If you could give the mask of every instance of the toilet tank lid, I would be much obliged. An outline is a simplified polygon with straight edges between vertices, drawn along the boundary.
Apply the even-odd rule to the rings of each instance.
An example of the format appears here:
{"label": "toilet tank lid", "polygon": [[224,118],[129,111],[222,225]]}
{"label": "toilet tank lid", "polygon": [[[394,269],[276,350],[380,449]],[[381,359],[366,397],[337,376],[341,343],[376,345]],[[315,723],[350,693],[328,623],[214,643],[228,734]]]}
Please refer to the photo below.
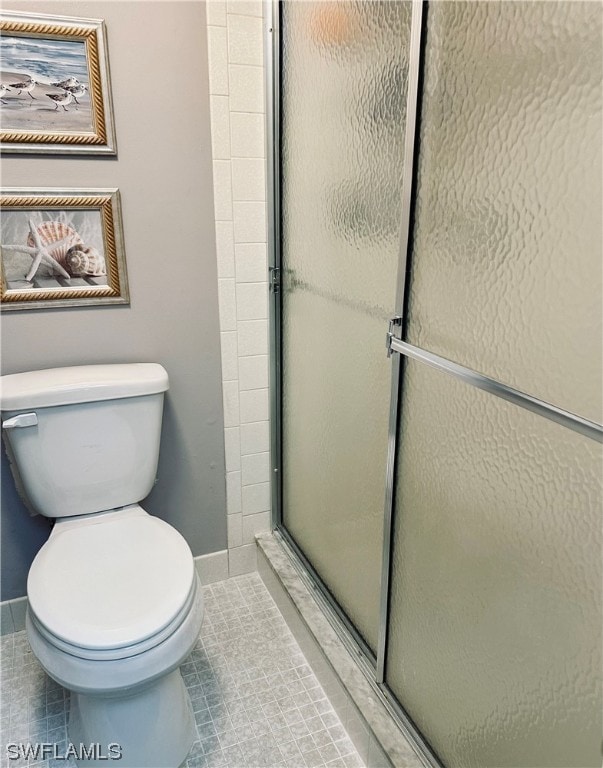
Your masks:
{"label": "toilet tank lid", "polygon": [[0,410],[6,411],[74,404],[133,397],[164,392],[169,388],[168,374],[161,365],[154,363],[92,365],[56,368],[0,376]]}

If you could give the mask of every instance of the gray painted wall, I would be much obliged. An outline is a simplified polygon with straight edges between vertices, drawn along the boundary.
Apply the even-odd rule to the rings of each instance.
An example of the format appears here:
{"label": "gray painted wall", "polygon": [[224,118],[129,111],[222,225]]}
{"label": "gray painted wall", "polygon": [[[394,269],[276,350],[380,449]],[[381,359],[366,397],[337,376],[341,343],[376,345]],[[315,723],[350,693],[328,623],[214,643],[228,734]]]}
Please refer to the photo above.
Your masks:
{"label": "gray painted wall", "polygon": [[[121,193],[131,306],[12,312],[1,316],[2,370],[5,374],[49,367],[94,363],[156,361],[168,369],[171,384],[165,407],[158,483],[143,505],[148,511],[172,523],[186,538],[195,556],[226,548],[225,473],[213,201],[205,12],[205,3],[174,0],[163,2],[47,2],[14,0],[9,9],[106,19],[118,150],[118,159],[6,157],[1,160],[3,186],[32,187],[118,187]],[[25,595],[28,566],[50,531],[50,521],[30,516],[17,497],[3,449],[2,456],[2,600]]]}

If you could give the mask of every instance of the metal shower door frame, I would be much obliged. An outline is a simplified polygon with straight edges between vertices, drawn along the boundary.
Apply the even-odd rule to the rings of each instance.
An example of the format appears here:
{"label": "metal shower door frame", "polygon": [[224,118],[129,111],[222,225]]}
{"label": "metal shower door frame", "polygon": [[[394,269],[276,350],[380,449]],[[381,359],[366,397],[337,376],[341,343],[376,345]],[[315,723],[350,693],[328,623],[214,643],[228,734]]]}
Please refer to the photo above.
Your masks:
{"label": "metal shower door frame", "polygon": [[[403,365],[402,356],[392,355],[387,461],[386,465],[379,632],[376,656],[338,605],[314,569],[283,525],[282,502],[282,308],[281,275],[282,270],[280,197],[281,193],[280,135],[281,69],[280,0],[264,0],[265,40],[266,147],[267,169],[269,305],[270,350],[271,492],[271,518],[273,531],[288,552],[301,577],[309,587],[345,646],[352,652],[370,683],[427,768],[441,768],[441,764],[418,730],[384,682],[391,545],[400,382]],[[410,242],[413,188],[424,24],[427,4],[424,0],[412,0],[412,11],[401,205],[402,209],[396,299],[389,331],[397,338],[402,337],[408,267],[407,254]]]}
{"label": "metal shower door frame", "polygon": [[[269,302],[270,330],[271,450],[272,472],[271,481],[272,529],[282,530],[282,373],[281,281],[282,259],[281,251],[280,168],[280,101],[281,97],[280,68],[280,0],[265,0],[265,42],[266,60],[265,81],[266,103],[266,147],[267,169]],[[404,166],[401,196],[402,214],[400,228],[398,273],[395,304],[392,311],[390,330],[394,338],[403,338],[403,317],[406,299],[407,254],[410,239],[413,174],[414,167],[423,22],[426,6],[425,0],[412,0],[412,11],[404,152]],[[401,368],[399,354],[392,358],[391,393],[390,400],[384,519],[389,524],[392,515],[398,412],[399,388]],[[377,656],[372,662],[383,669],[385,618],[387,602],[384,598],[388,583],[385,564],[389,559],[389,536],[385,534],[383,548],[382,591],[380,605],[380,634]]]}
{"label": "metal shower door frame", "polygon": [[324,586],[316,571],[283,525],[282,518],[282,330],[281,322],[282,310],[281,276],[282,272],[281,244],[280,173],[280,114],[281,92],[280,72],[281,50],[280,21],[280,0],[264,0],[265,38],[265,95],[266,119],[265,123],[267,174],[269,304],[270,404],[271,492],[271,526],[293,556],[302,577],[312,588],[323,609],[347,646],[355,652],[370,680],[376,661],[374,653]]}

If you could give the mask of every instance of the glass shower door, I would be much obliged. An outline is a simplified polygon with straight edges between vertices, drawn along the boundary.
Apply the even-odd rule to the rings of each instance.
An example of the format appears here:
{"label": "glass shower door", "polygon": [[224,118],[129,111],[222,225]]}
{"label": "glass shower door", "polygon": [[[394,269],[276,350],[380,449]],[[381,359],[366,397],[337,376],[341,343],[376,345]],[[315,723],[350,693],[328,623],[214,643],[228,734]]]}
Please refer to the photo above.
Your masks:
{"label": "glass shower door", "polygon": [[[399,440],[386,682],[448,768],[584,768],[601,764],[601,446],[598,442],[410,358],[404,364]],[[429,4],[407,341],[591,421],[601,423],[601,7],[598,3],[443,2]]]}
{"label": "glass shower door", "polygon": [[301,2],[287,0],[281,4],[281,177],[282,497],[283,525],[373,653],[377,647],[391,366],[384,351],[384,334],[394,309],[399,250],[400,206],[410,23],[410,2]]}

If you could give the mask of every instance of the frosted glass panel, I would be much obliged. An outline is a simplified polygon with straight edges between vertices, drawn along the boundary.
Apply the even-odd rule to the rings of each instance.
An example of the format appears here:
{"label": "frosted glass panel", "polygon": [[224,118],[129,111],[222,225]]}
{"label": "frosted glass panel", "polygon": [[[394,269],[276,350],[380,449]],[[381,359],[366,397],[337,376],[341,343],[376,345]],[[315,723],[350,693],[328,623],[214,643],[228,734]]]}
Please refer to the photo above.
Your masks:
{"label": "frosted glass panel", "polygon": [[[386,443],[388,425],[389,365],[382,343],[375,350],[375,338],[383,339],[384,320],[378,316],[361,316],[353,309],[301,290],[288,297],[286,372],[284,395],[284,522],[340,604],[373,648],[376,644],[378,624]],[[335,325],[354,329],[354,343],[336,353],[332,339],[323,328]],[[374,398],[367,396],[371,390],[377,394]]]}
{"label": "frosted glass panel", "polygon": [[389,651],[386,674],[388,683],[448,768],[582,768],[601,765],[601,673],[601,445],[419,363],[408,361],[404,381],[394,540]]}
{"label": "frosted glass panel", "polygon": [[398,252],[410,3],[364,2],[283,2],[282,7],[282,248],[283,522],[347,614],[373,649],[377,639],[385,470],[391,373],[384,349],[384,336],[394,305]]}
{"label": "frosted glass panel", "polygon": [[602,280],[601,131],[603,6],[596,2],[437,2],[429,6],[419,162],[419,185],[414,246],[411,311],[408,340],[590,419],[602,422],[601,291]]}

